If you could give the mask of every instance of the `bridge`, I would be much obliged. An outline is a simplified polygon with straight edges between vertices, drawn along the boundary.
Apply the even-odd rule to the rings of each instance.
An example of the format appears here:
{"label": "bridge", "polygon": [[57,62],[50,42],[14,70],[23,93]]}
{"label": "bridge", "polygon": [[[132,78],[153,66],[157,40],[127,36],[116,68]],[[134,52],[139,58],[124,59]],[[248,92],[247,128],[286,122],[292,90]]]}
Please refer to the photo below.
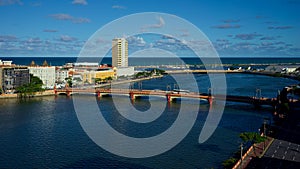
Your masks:
{"label": "bridge", "polygon": [[256,106],[265,105],[275,106],[277,102],[277,98],[265,98],[258,95],[250,97],[251,96],[242,96],[228,95],[225,97],[221,95],[211,95],[206,93],[188,92],[163,91],[164,90],[149,90],[127,89],[115,89],[113,88],[109,89],[101,88],[89,89],[72,88],[68,88],[64,89],[54,89],[55,96],[56,95],[63,94],[69,96],[73,95],[74,94],[94,94],[99,98],[106,95],[125,95],[129,96],[131,100],[134,100],[139,97],[144,96],[154,96],[165,97],[169,103],[176,99],[185,98],[192,98],[196,99],[205,100],[212,104],[214,100],[224,100],[234,102],[248,103]]}

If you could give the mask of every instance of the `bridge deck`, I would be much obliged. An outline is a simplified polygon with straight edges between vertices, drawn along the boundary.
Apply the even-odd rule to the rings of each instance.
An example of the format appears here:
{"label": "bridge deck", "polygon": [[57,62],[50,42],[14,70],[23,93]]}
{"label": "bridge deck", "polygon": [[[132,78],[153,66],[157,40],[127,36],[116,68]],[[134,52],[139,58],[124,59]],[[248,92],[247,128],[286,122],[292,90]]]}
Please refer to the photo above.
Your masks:
{"label": "bridge deck", "polygon": [[220,100],[224,100],[236,102],[240,102],[253,104],[266,105],[272,105],[276,102],[276,98],[258,98],[247,96],[242,96],[228,95],[225,97],[221,95],[209,96],[208,94],[204,93],[198,93],[194,92],[186,93],[180,93],[171,91],[153,90],[148,90],[126,89],[102,89],[104,88],[96,89],[85,89],[75,88],[71,88],[69,89],[55,89],[55,93],[57,94],[61,93],[65,93],[69,95],[73,93],[88,93],[109,94],[124,94],[132,96],[164,96],[168,98],[191,98],[204,99],[208,100],[211,99]]}

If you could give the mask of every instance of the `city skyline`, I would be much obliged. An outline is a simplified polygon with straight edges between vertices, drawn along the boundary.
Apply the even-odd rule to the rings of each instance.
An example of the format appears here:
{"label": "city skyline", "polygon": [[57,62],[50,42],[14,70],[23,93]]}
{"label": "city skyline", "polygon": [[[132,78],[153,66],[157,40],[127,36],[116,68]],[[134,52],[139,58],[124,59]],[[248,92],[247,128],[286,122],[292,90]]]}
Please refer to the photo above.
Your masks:
{"label": "city skyline", "polygon": [[[124,1],[112,0],[99,1],[89,0],[45,1],[0,0],[0,11],[2,15],[0,19],[1,24],[0,39],[0,57],[17,56],[77,56],[86,41],[100,28],[106,24],[127,15],[144,12],[155,12],[168,13],[182,18],[190,22],[199,28],[208,38],[212,42],[220,57],[300,57],[300,52],[299,27],[300,29],[298,10],[300,6],[300,0],[275,0],[277,1],[266,0],[260,1],[256,0],[252,1],[248,0],[244,1],[233,0],[227,1],[198,1],[194,0],[182,1],[172,1],[168,0],[162,1],[140,1],[128,0]],[[157,44],[178,46],[178,50],[182,50],[176,40],[160,36],[153,37],[138,35],[136,36],[128,37],[129,53],[129,58],[132,51],[136,51],[150,46],[156,46]],[[155,16],[149,22],[147,29],[159,29],[169,24],[166,19],[160,16]],[[192,34],[188,30],[174,28],[174,30],[183,40],[191,38]],[[104,41],[100,42],[106,45],[111,45],[111,41]],[[142,27],[140,33],[144,32]]]}

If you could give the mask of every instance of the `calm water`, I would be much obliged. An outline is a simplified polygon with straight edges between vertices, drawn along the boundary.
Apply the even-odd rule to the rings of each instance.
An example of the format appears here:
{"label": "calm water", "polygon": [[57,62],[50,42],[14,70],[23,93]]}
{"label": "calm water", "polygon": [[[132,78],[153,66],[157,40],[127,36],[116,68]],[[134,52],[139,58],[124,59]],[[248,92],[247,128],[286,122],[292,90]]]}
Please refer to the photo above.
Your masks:
{"label": "calm water", "polygon": [[[209,105],[205,102],[201,102],[198,116],[194,126],[185,139],[179,144],[168,152],[154,157],[143,159],[131,159],[119,157],[111,154],[103,150],[90,140],[81,127],[78,121],[73,105],[72,99],[64,96],[56,97],[46,97],[23,100],[10,99],[8,100],[0,100],[0,168],[80,168],[84,167],[107,168],[221,168],[221,162],[231,156],[238,148],[240,141],[238,137],[240,132],[251,131],[257,131],[263,121],[263,117],[270,117],[271,108],[266,106],[256,111],[252,105],[228,102],[221,120],[217,129],[211,138],[203,144],[198,144],[198,138],[209,109]],[[180,105],[180,101],[172,104],[168,106],[163,114],[155,123],[151,123],[151,126],[144,125],[137,127],[119,115],[113,104],[112,98],[107,97],[97,101],[100,108],[107,121],[117,130],[126,134],[141,137],[148,137],[162,132],[170,126],[177,116]],[[277,90],[291,84],[296,84],[299,82],[290,79],[251,75],[249,74],[227,74],[228,94],[245,95],[253,96],[255,89],[258,87],[262,89],[262,95],[266,97],[276,97]],[[144,89],[161,89],[165,90],[167,84],[173,84],[172,78],[167,76],[161,79],[153,79],[142,83]],[[206,92],[209,84],[207,75],[196,74],[195,77],[200,87],[200,91]],[[143,98],[134,102],[134,106],[139,110],[147,110],[149,106],[148,98]],[[94,96],[81,95],[80,99],[84,102],[88,103],[96,99]],[[165,101],[165,98],[153,98],[153,107],[157,103]],[[189,106],[194,106],[200,103],[192,99]],[[116,98],[120,101],[129,98],[120,96]],[[185,83],[186,89],[190,88],[188,82]],[[185,75],[178,75],[178,78],[185,78]]]}

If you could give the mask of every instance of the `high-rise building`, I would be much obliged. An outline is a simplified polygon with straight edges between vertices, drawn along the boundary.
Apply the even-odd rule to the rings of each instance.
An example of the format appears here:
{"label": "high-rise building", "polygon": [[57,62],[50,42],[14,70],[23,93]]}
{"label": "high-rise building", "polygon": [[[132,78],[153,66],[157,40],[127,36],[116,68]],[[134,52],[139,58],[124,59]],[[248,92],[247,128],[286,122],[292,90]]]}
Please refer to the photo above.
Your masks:
{"label": "high-rise building", "polygon": [[30,82],[30,77],[28,68],[25,66],[9,66],[5,65],[7,66],[0,66],[0,93],[14,93],[17,88]]}
{"label": "high-rise building", "polygon": [[112,40],[112,66],[115,67],[128,67],[128,43],[126,39],[124,38],[116,38]]}
{"label": "high-rise building", "polygon": [[55,85],[55,66],[30,66],[28,67],[30,74],[34,74],[32,75],[38,77],[43,81],[43,86],[41,87],[48,89],[53,89]]}

